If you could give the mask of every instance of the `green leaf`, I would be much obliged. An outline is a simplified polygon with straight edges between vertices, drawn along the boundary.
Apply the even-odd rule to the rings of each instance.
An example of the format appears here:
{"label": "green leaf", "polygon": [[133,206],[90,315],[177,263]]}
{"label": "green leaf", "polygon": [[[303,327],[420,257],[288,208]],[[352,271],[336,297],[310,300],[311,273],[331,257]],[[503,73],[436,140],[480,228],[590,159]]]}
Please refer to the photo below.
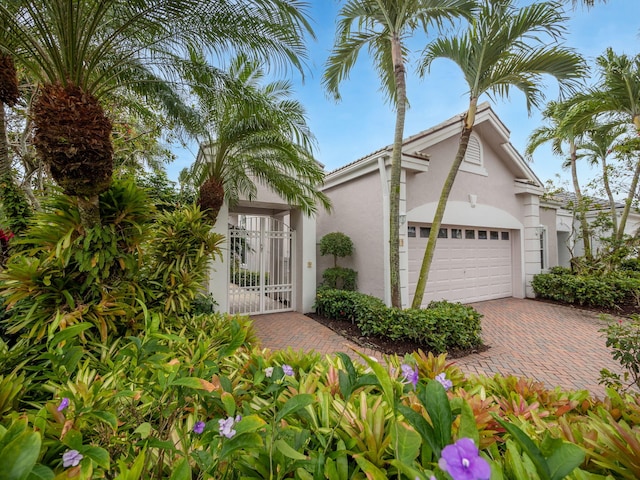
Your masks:
{"label": "green leaf", "polygon": [[360,467],[367,477],[368,480],[388,480],[386,473],[364,458],[363,454],[353,455],[353,456]]}
{"label": "green leaf", "polygon": [[362,357],[373,372],[381,387],[388,405],[393,409],[395,409],[396,403],[395,391],[394,390],[393,383],[388,373],[383,366],[379,364],[376,360],[372,359],[368,356],[359,352],[355,352]]}
{"label": "green leaf", "polygon": [[299,394],[289,399],[278,412],[276,418],[277,423],[288,415],[305,407],[313,403],[314,399],[314,396],[310,394]]}
{"label": "green leaf", "polygon": [[173,471],[171,475],[170,480],[191,480],[192,477],[191,472],[191,468],[187,458],[181,458],[174,466]]}
{"label": "green leaf", "polygon": [[83,322],[64,328],[66,329],[61,330],[51,337],[50,344],[56,345],[61,342],[65,341],[71,338],[76,337],[81,333],[86,330],[94,326],[88,322]]}
{"label": "green leaf", "polygon": [[393,459],[388,462],[395,467],[399,472],[404,474],[408,478],[418,479],[423,478],[423,474],[417,469],[396,459]]}
{"label": "green leaf", "polygon": [[422,438],[431,448],[435,456],[439,457],[441,449],[439,445],[433,428],[424,417],[410,408],[404,405],[398,405],[398,410],[416,430]]}
{"label": "green leaf", "polygon": [[282,439],[278,439],[275,443],[276,449],[282,453],[286,457],[296,460],[307,460],[308,457],[294,449],[286,442]]}
{"label": "green leaf", "polygon": [[34,432],[24,431],[5,446],[0,452],[0,459],[2,459],[2,480],[19,480],[27,477],[34,467],[40,453],[41,441],[40,435]]}
{"label": "green leaf", "polygon": [[110,470],[110,460],[108,452],[104,449],[99,447],[90,446],[82,449],[82,453],[89,458],[95,463],[102,468],[106,470]]}
{"label": "green leaf", "polygon": [[230,416],[234,416],[236,409],[236,404],[235,399],[231,393],[227,392],[223,392],[221,395],[221,399],[225,408],[226,413]]}
{"label": "green leaf", "polygon": [[563,442],[561,446],[557,448],[551,456],[547,458],[547,463],[551,476],[551,480],[559,480],[563,479],[568,475],[584,461],[585,457],[585,452],[578,446],[574,444],[566,442]]}
{"label": "green leaf", "polygon": [[394,428],[392,428],[391,436],[394,447],[395,454],[395,458],[401,462],[408,465],[413,463],[419,454],[421,443],[421,437],[419,433],[404,422],[396,421]]}
{"label": "green leaf", "polygon": [[117,417],[113,413],[105,411],[91,411],[90,415],[95,417],[110,425],[116,431],[118,424]]}
{"label": "green leaf", "polygon": [[39,464],[34,466],[26,480],[54,480],[55,476],[54,472],[49,468],[45,466]]}
{"label": "green leaf", "polygon": [[133,434],[139,434],[142,440],[148,438],[151,432],[151,425],[149,422],[145,422],[141,424],[133,431]]}
{"label": "green leaf", "polygon": [[262,447],[262,440],[259,434],[255,433],[246,433],[241,435],[237,434],[232,438],[224,441],[220,453],[220,460],[226,460],[229,455],[238,450],[243,449],[256,449]]}
{"label": "green leaf", "polygon": [[202,382],[200,378],[196,377],[181,377],[169,382],[173,386],[182,386],[198,390],[206,390],[206,385]]}
{"label": "green leaf", "polygon": [[299,478],[302,480],[312,480],[315,478],[311,474],[302,468],[297,468],[296,470],[297,478]]}
{"label": "green leaf", "polygon": [[455,406],[460,408],[460,424],[457,437],[462,438],[466,437],[472,439],[476,445],[480,445],[480,436],[478,430],[475,416],[472,409],[465,400],[459,397],[455,397],[451,402],[452,407]]}
{"label": "green leaf", "polygon": [[538,448],[528,436],[520,429],[514,425],[503,420],[497,415],[492,413],[492,415],[497,422],[506,429],[509,434],[519,443],[525,453],[529,456],[536,468],[538,474],[541,478],[541,480],[551,480],[549,468],[545,459]]}
{"label": "green leaf", "polygon": [[242,420],[234,425],[234,429],[236,430],[236,435],[239,435],[257,430],[263,427],[266,423],[263,419],[256,415],[249,415],[242,418]]}
{"label": "green leaf", "polygon": [[431,381],[423,388],[419,389],[418,396],[425,407],[431,420],[433,427],[436,441],[438,445],[438,450],[433,449],[435,454],[439,456],[441,450],[452,442],[451,433],[453,418],[449,401],[444,387],[437,381]]}

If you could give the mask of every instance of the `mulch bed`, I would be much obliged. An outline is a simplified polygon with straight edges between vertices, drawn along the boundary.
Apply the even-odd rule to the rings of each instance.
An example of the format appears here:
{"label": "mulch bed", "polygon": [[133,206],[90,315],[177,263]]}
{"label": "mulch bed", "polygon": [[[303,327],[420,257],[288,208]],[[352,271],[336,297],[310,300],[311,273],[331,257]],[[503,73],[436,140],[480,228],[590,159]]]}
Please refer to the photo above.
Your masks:
{"label": "mulch bed", "polygon": [[[329,319],[321,315],[313,313],[307,313],[306,316],[327,327],[352,342],[364,348],[369,348],[387,354],[395,354],[402,356],[406,354],[410,354],[418,350],[423,350],[426,354],[429,350],[424,345],[411,341],[395,341],[385,338],[374,336],[363,336],[358,326],[347,320],[339,320]],[[482,345],[474,349],[460,350],[453,350],[447,353],[448,358],[460,358],[470,354],[488,350],[490,346]],[[435,356],[439,352],[433,352]]]}

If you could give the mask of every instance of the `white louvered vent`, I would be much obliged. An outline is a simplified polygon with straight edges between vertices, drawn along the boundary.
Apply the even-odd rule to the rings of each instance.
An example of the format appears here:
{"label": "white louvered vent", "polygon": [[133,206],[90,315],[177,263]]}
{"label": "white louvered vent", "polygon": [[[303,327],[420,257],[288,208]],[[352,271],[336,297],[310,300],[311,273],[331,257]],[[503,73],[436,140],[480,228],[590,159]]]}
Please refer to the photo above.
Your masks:
{"label": "white louvered vent", "polygon": [[467,163],[480,166],[482,165],[482,160],[480,142],[476,136],[472,135],[469,140],[468,147],[465,156],[464,161]]}

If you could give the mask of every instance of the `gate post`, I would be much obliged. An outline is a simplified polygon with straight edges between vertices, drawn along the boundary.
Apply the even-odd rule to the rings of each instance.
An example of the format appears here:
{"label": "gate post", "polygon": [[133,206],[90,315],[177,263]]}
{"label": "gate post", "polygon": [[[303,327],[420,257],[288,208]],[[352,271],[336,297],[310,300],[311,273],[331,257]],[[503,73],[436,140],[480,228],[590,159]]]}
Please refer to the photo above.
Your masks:
{"label": "gate post", "polygon": [[229,267],[229,256],[228,207],[226,203],[221,207],[216,220],[216,223],[213,228],[214,232],[224,235],[225,239],[224,243],[220,246],[222,257],[210,262],[209,275],[208,292],[212,294],[214,299],[218,304],[217,310],[224,313],[228,313]]}

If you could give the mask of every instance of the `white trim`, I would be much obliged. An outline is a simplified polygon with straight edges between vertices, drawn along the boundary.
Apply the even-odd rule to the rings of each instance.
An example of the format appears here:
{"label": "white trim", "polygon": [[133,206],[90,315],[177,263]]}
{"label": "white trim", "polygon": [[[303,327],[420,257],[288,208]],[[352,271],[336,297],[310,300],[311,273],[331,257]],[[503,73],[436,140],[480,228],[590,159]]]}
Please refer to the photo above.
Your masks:
{"label": "white trim", "polygon": [[389,193],[389,188],[386,170],[385,159],[382,157],[378,157],[378,168],[381,182],[382,200],[382,213],[383,249],[383,270],[384,292],[384,301],[386,305],[391,306],[390,275],[390,216]]}
{"label": "white trim", "polygon": [[[481,227],[489,227],[504,229],[520,229],[524,226],[517,218],[505,211],[489,205],[478,203],[474,207],[467,201],[449,201],[441,224]],[[421,205],[407,212],[407,222],[424,223],[432,223],[437,206],[437,202],[433,202]]]}

